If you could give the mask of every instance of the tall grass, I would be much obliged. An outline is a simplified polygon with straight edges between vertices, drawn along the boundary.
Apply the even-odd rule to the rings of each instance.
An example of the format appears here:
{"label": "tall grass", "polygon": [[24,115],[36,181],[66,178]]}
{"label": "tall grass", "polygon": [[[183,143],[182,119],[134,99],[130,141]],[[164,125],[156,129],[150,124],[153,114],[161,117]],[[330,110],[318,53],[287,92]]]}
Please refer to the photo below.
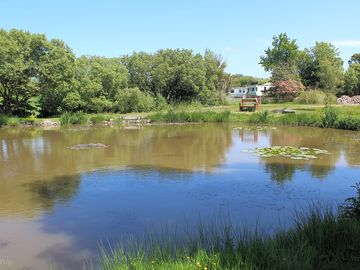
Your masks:
{"label": "tall grass", "polygon": [[328,94],[328,95],[324,92],[320,90],[308,90],[306,91],[302,91],[299,96],[295,98],[294,103],[301,104],[324,104],[326,103],[331,104],[335,104],[336,102],[336,96],[333,94]]}
{"label": "tall grass", "polygon": [[3,126],[18,126],[20,123],[20,118],[16,117],[8,116],[1,114],[0,115],[0,127]]}
{"label": "tall grass", "polygon": [[156,122],[171,122],[175,123],[194,122],[225,122],[229,121],[230,111],[216,112],[212,111],[198,112],[190,112],[170,110],[165,113],[161,113],[161,112],[151,115],[148,117],[151,121]]}
{"label": "tall grass", "polygon": [[61,125],[78,124],[86,124],[88,120],[86,116],[83,112],[74,112],[76,113],[68,112],[64,112],[60,117],[60,123]]}
{"label": "tall grass", "polygon": [[90,120],[92,124],[97,124],[101,123],[105,121],[109,121],[111,118],[110,116],[101,114],[97,114],[92,116],[88,119]]}
{"label": "tall grass", "polygon": [[345,204],[340,207],[340,212],[336,214],[329,207],[321,210],[320,207],[313,206],[312,210],[305,214],[297,213],[295,217],[295,226],[288,231],[280,230],[271,236],[260,235],[257,231],[239,230],[226,223],[222,223],[217,226],[206,226],[199,224],[197,233],[189,233],[181,238],[176,233],[159,235],[160,237],[151,236],[143,242],[134,241],[116,248],[101,249],[101,269],[107,270],[164,269],[184,270],[191,269],[217,270],[240,269],[250,270],[265,269],[360,269],[360,182],[354,186],[357,191],[356,195],[346,200]]}
{"label": "tall grass", "polygon": [[189,235],[182,240],[173,236],[153,238],[146,245],[133,242],[128,247],[124,246],[108,250],[102,249],[101,255],[102,269],[109,270],[153,269],[253,269],[360,269],[360,220],[347,218],[335,214],[330,210],[314,210],[306,215],[297,215],[295,222],[295,227],[287,231],[279,231],[272,236],[262,236],[256,232],[243,230],[239,232],[231,226],[226,224],[217,228],[200,226],[198,233]]}

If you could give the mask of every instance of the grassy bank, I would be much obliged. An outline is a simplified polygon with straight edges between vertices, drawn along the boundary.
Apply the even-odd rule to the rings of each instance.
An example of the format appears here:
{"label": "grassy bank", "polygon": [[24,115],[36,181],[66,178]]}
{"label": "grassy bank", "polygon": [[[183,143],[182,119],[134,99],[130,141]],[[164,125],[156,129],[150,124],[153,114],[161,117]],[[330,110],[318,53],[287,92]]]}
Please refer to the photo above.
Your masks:
{"label": "grassy bank", "polygon": [[293,114],[284,114],[272,113],[268,110],[264,110],[258,113],[248,114],[232,114],[230,118],[231,122],[242,122],[256,124],[290,125],[303,126],[326,128],[342,129],[360,131],[360,112],[348,111],[347,109],[332,107],[327,108],[318,109],[310,111],[298,111]]}
{"label": "grassy bank", "polygon": [[197,111],[179,111],[171,110],[164,113],[159,113],[153,114],[147,117],[153,122],[176,122],[180,123],[187,122],[228,122],[230,115],[230,111],[223,111],[219,112],[213,111],[203,111],[205,112]]}
{"label": "grassy bank", "polygon": [[[352,106],[334,105],[325,109],[323,105],[295,104],[296,103],[273,104],[262,104],[259,109],[259,113],[239,112],[237,101],[225,106],[207,107],[191,104],[180,104],[171,109],[160,112],[122,114],[108,113],[97,114],[73,113],[64,113],[60,117],[51,119],[52,121],[59,122],[63,125],[76,124],[100,124],[110,120],[114,123],[122,123],[121,118],[124,115],[134,115],[149,119],[154,123],[179,123],[202,122],[230,122],[256,124],[287,125],[310,126],[314,127],[344,129],[351,130],[360,130],[360,106]],[[21,118],[0,115],[0,126],[16,126],[24,124],[38,124],[45,119]],[[291,108],[295,110],[296,114],[289,114],[273,113],[274,110],[280,110],[285,108]]]}
{"label": "grassy bank", "polygon": [[180,270],[201,269],[205,270],[216,269],[244,269],[248,270],[265,269],[360,269],[360,186],[357,184],[357,196],[349,199],[338,214],[334,214],[331,210],[315,210],[305,215],[297,215],[295,219],[295,226],[287,231],[279,231],[272,236],[265,237],[253,232],[237,230],[227,224],[214,227],[199,226],[198,233],[188,235],[180,240],[175,234],[170,236],[150,237],[146,244],[131,243],[125,248],[118,248],[101,252],[101,269],[108,270],[169,269]]}

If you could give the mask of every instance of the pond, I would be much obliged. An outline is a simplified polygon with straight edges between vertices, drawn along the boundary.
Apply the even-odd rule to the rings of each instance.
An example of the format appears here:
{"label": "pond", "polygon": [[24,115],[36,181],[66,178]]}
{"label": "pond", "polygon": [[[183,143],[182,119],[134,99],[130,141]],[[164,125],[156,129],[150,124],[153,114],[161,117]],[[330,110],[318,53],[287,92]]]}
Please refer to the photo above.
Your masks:
{"label": "pond", "polygon": [[[225,218],[235,225],[255,227],[266,233],[292,226],[295,211],[308,209],[312,204],[328,204],[335,207],[354,193],[353,184],[360,180],[360,132],[299,127],[252,127],[224,124],[172,125],[137,127],[77,127],[58,129],[0,129],[0,269],[47,269],[49,262],[62,265],[70,269],[79,269],[83,262],[96,256],[100,243],[115,243],[130,236],[140,236],[145,232],[158,232],[170,227],[196,227],[199,222],[211,224]],[[323,154],[309,158],[291,158],[285,155],[257,155],[255,149],[277,146],[277,152],[283,146],[292,146],[288,149],[320,149]],[[80,144],[91,144],[103,147],[73,147]]]}

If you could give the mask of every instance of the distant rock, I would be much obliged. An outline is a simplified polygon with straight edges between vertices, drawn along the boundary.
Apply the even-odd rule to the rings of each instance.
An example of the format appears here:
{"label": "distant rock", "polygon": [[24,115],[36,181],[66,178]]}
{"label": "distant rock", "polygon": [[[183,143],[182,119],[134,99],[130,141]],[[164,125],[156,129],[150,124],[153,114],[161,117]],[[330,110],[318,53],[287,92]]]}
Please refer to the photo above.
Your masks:
{"label": "distant rock", "polygon": [[285,108],[283,109],[275,109],[270,112],[275,113],[284,113],[282,114],[296,113],[296,111],[292,109],[288,108],[290,109]]}
{"label": "distant rock", "polygon": [[285,109],[281,112],[284,114],[295,113],[296,111],[292,109]]}
{"label": "distant rock", "polygon": [[106,148],[109,146],[101,143],[91,143],[89,144],[80,144],[69,147],[68,148],[72,150],[84,150],[92,148]]}
{"label": "distant rock", "polygon": [[351,97],[344,95],[342,96],[337,99],[337,103],[339,104],[352,105],[359,105],[360,103],[360,95],[355,96]]}

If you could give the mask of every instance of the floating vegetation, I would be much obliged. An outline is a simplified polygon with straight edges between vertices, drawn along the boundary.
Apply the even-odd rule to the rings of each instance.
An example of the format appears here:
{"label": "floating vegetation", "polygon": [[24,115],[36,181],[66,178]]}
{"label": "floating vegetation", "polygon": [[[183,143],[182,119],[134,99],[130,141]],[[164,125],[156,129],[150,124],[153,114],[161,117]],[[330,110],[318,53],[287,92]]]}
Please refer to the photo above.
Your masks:
{"label": "floating vegetation", "polygon": [[314,159],[318,158],[319,155],[325,154],[329,154],[328,150],[323,150],[314,148],[302,147],[296,148],[298,147],[282,146],[275,146],[271,147],[257,148],[250,149],[244,152],[254,153],[253,154],[264,158],[271,157],[286,157],[291,159],[300,160],[305,160]]}
{"label": "floating vegetation", "polygon": [[91,143],[89,144],[80,144],[69,147],[68,148],[68,149],[75,150],[83,150],[93,148],[106,148],[109,146],[101,143]]}
{"label": "floating vegetation", "polygon": [[242,127],[236,127],[232,129],[236,130],[253,131],[259,130],[258,131],[273,129],[271,130],[274,130],[276,129],[276,127],[262,126],[261,126],[246,126]]}

